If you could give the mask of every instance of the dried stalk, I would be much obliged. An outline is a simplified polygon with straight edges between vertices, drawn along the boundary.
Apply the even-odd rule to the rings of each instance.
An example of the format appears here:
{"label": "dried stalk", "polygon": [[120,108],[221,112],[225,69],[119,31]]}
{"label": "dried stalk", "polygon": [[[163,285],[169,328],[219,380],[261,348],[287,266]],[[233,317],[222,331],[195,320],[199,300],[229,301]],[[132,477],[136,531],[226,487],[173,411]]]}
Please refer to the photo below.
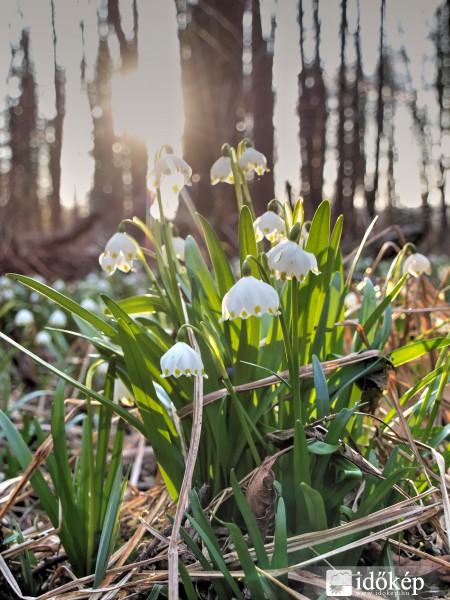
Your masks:
{"label": "dried stalk", "polygon": [[[360,352],[353,353],[338,359],[320,363],[325,375],[330,374],[342,367],[364,361],[376,358],[382,358],[383,354],[377,350],[369,350]],[[287,370],[280,373],[276,376],[271,376],[241,385],[233,386],[236,393],[258,389],[280,383],[280,379],[289,379],[289,371]],[[206,406],[222,398],[228,394],[227,389],[223,388],[212,392],[203,397],[203,406]],[[313,366],[310,364],[299,367],[299,379],[311,379],[313,376]],[[183,407],[177,411],[178,418],[183,418],[193,413],[194,404],[192,403]]]}
{"label": "dried stalk", "polygon": [[[179,596],[178,591],[178,548],[179,532],[181,527],[183,516],[188,504],[194,470],[199,447],[202,425],[203,403],[203,378],[201,375],[194,378],[194,390],[193,413],[191,437],[184,475],[179,497],[168,548],[168,596],[169,600],[178,600]],[[188,328],[188,333],[190,342],[193,348],[198,352],[200,351],[198,344],[192,329]],[[188,322],[186,308],[183,304],[186,322]]]}

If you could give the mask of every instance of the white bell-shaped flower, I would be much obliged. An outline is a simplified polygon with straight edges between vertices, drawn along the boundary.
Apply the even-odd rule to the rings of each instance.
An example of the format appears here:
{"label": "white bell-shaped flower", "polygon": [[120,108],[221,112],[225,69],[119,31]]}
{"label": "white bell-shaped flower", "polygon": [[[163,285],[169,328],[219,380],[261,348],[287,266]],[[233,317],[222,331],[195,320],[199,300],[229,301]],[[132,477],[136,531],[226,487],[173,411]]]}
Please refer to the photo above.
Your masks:
{"label": "white bell-shaped flower", "polygon": [[311,253],[304,251],[296,242],[289,240],[282,242],[270,250],[267,255],[269,267],[273,276],[279,279],[292,279],[294,276],[299,282],[303,282],[310,271],[317,275],[319,274],[316,257]]}
{"label": "white bell-shaped flower", "polygon": [[226,182],[224,183],[234,184],[234,177],[231,165],[231,159],[226,156],[222,156],[215,161],[211,168],[210,175],[212,186],[220,182]]}
{"label": "white bell-shaped flower", "polygon": [[244,150],[244,151],[239,158],[238,161],[239,166],[246,172],[255,171],[258,175],[262,175],[269,170],[267,166],[267,161],[265,156],[254,148],[251,147]]}
{"label": "white bell-shaped flower", "polygon": [[55,309],[50,315],[48,321],[48,325],[52,327],[59,328],[65,327],[67,324],[67,318],[66,314],[62,311],[58,309]]}
{"label": "white bell-shaped flower", "polygon": [[[176,258],[184,263],[185,257],[185,239],[180,237],[176,236],[172,238],[173,248],[174,249]],[[161,248],[161,252],[164,260],[167,264],[167,252],[164,244]]]}
{"label": "white bell-shaped flower", "polygon": [[84,309],[90,311],[88,312],[95,313],[100,311],[99,307],[96,301],[91,298],[87,297],[82,300],[80,304]]}
{"label": "white bell-shaped flower", "polygon": [[20,309],[16,314],[14,320],[14,324],[18,327],[28,327],[34,324],[34,318],[33,314],[30,310],[26,309]]}
{"label": "white bell-shaped flower", "polygon": [[137,246],[133,239],[125,233],[121,232],[117,232],[110,238],[105,247],[105,252],[109,253],[114,260],[122,255],[127,261],[132,262],[137,256]]}
{"label": "white bell-shaped flower", "polygon": [[183,375],[189,377],[193,375],[207,377],[204,371],[204,366],[200,354],[184,342],[178,342],[160,358],[161,370],[163,378],[173,376],[177,378]]}
{"label": "white bell-shaped flower", "polygon": [[357,294],[354,292],[350,292],[345,296],[344,300],[344,304],[346,309],[349,310],[356,308],[360,303]]}
{"label": "white bell-shaped flower", "polygon": [[99,258],[99,263],[102,269],[110,275],[114,273],[117,268],[126,273],[133,269],[133,261],[137,258],[138,248],[134,240],[124,232],[116,232],[106,244],[104,253],[101,254]]}
{"label": "white bell-shaped flower", "polygon": [[[165,219],[168,220],[173,221],[177,214],[179,206],[179,195],[184,185],[184,178],[183,174],[177,172],[164,177],[160,185],[161,203]],[[156,219],[161,221],[158,201],[155,199],[150,209],[150,214]]]}
{"label": "white bell-shaped flower", "polygon": [[190,185],[190,179],[192,175],[192,169],[185,160],[173,154],[168,154],[163,156],[155,163],[153,171],[149,175],[148,179],[149,187],[153,188],[160,187],[164,179],[168,176],[178,173],[183,175],[183,185]]}
{"label": "white bell-shaped flower", "polygon": [[103,252],[99,257],[99,263],[103,271],[105,271],[108,275],[112,275],[116,270],[118,265],[117,260],[112,258],[110,254]]}
{"label": "white bell-shaped flower", "polygon": [[238,318],[245,319],[251,316],[261,317],[264,314],[276,315],[280,314],[280,302],[278,294],[272,286],[250,275],[241,278],[225,295],[222,301],[222,316],[221,321]]}
{"label": "white bell-shaped flower", "polygon": [[281,237],[286,237],[286,226],[284,220],[274,212],[269,210],[255,220],[253,225],[257,242],[261,241],[265,237],[272,243],[277,241]]}
{"label": "white bell-shaped flower", "polygon": [[431,264],[428,258],[422,254],[418,253],[414,253],[409,256],[404,262],[402,270],[403,274],[408,273],[415,277],[418,277],[425,273],[430,275],[431,271]]}
{"label": "white bell-shaped flower", "polygon": [[42,330],[35,335],[34,341],[35,345],[40,346],[50,346],[52,342],[51,334],[48,331]]}

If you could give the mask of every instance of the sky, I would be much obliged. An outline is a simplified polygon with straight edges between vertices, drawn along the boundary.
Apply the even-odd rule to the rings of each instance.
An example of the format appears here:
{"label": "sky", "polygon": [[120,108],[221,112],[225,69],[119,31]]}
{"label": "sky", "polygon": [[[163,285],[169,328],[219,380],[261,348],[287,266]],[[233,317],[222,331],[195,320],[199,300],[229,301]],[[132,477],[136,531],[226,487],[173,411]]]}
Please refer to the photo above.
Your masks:
{"label": "sky", "polygon": [[[180,154],[183,118],[175,2],[166,0],[138,0],[140,70],[128,76],[115,75],[113,83],[113,106],[116,132],[140,135],[145,138],[150,158],[161,145],[168,143]],[[56,19],[58,64],[66,69],[66,112],[62,153],[62,201],[69,206],[75,196],[82,201],[90,190],[93,174],[91,118],[86,92],[80,85],[80,64],[82,57],[82,43],[79,22],[83,19],[88,79],[92,75],[97,49],[97,13],[101,0],[54,0]],[[284,195],[284,182],[288,179],[298,193],[300,158],[296,109],[298,74],[300,70],[297,0],[262,0],[263,13],[267,27],[271,13],[277,4],[277,24],[275,40],[274,83],[276,102],[274,120],[277,150],[275,177],[277,193],[280,197]],[[22,26],[30,27],[31,44],[39,89],[39,109],[41,116],[49,118],[54,117],[53,58],[50,0],[2,0],[2,18],[0,22],[0,101],[18,94],[17,81],[10,77],[10,44],[17,44]],[[438,0],[387,0],[386,41],[396,51],[404,44],[408,50],[411,74],[416,88],[420,90],[419,101],[428,106],[431,115],[437,116],[437,107],[434,92],[423,91],[434,81],[435,69],[432,44],[429,37]],[[417,168],[418,152],[411,134],[411,119],[406,109],[400,106],[396,118],[396,139],[398,158],[396,166],[397,192],[403,204],[413,206],[420,204],[420,188]],[[339,43],[338,34],[339,0],[320,0],[321,34],[321,52],[326,78],[331,82],[338,69]],[[375,73],[379,39],[380,0],[360,0],[364,69],[369,76]],[[131,32],[132,0],[120,0],[124,30]],[[336,166],[330,161],[326,166],[325,195],[331,195]],[[355,24],[356,0],[348,0],[351,27]],[[117,44],[111,43],[111,52],[118,65],[119,54]],[[309,2],[304,1],[306,26],[310,20]]]}

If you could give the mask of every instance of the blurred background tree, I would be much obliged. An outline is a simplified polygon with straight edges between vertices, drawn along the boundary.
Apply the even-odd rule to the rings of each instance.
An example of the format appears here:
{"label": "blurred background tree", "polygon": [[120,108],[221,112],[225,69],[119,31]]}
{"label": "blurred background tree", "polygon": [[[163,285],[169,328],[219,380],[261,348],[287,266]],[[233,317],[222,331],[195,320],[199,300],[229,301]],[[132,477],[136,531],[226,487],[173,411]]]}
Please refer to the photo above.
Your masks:
{"label": "blurred background tree", "polygon": [[[277,42],[281,30],[280,5],[270,0],[177,0],[173,4],[172,28],[178,32],[180,81],[183,104],[182,152],[195,173],[189,193],[196,209],[208,218],[232,248],[237,217],[231,185],[210,186],[209,171],[225,141],[235,146],[245,136],[267,157],[270,173],[249,182],[259,214],[277,192],[282,201],[293,201],[301,194],[309,218],[326,193],[332,196],[335,215],[344,213],[346,238],[350,244],[380,211],[385,223],[402,223],[409,240],[420,241],[426,250],[434,244],[447,244],[446,183],[450,167],[450,1],[433,2],[433,18],[429,23],[429,34],[434,50],[422,59],[424,85],[419,89],[411,68],[410,52],[417,52],[405,39],[399,50],[388,43],[386,13],[396,0],[381,0],[371,3],[372,27],[378,38],[374,72],[364,66],[368,51],[360,18],[366,5],[355,0],[340,0],[339,17],[332,22],[320,0],[282,0],[292,4],[297,18],[297,38],[290,40],[292,56],[299,59],[297,111],[299,186],[277,180],[277,139],[273,121],[278,99],[273,79]],[[99,250],[122,218],[136,214],[144,218],[151,198],[145,184],[149,161],[153,160],[146,138],[135,131],[116,129],[115,80],[135,74],[142,87],[163,86],[177,75],[167,72],[150,79],[141,69],[144,59],[152,54],[156,61],[171,51],[168,45],[154,43],[148,32],[148,15],[158,23],[160,17],[157,6],[151,9],[141,0],[99,0],[91,4],[90,13],[72,11],[69,16],[60,0],[48,0],[48,11],[27,20],[28,3],[7,0],[2,8],[11,31],[10,56],[0,134],[0,271],[38,272],[48,277],[78,277],[95,266]],[[68,88],[73,86],[60,50],[65,45],[63,19],[70,20],[82,50],[79,61],[78,86],[88,101],[90,124],[79,114],[91,131],[90,154],[92,165],[90,192],[85,198],[66,198],[62,188],[62,154],[66,137]],[[398,144],[400,115],[407,111],[417,146],[416,176],[419,183],[420,207],[413,212],[399,195],[396,177],[400,151]],[[45,60],[52,72],[54,112],[51,117],[41,114],[38,101],[45,88],[31,41],[33,34],[45,36],[45,27],[52,33]],[[335,71],[331,77],[324,59],[324,25],[335,33],[338,48]],[[181,209],[177,223],[185,234],[190,229],[186,212]],[[124,103],[135,100],[136,92],[130,87]],[[174,118],[170,105],[161,120]],[[428,105],[431,91],[434,96],[434,108]],[[417,10],[421,0],[413,0]],[[403,35],[399,18],[399,37]]]}

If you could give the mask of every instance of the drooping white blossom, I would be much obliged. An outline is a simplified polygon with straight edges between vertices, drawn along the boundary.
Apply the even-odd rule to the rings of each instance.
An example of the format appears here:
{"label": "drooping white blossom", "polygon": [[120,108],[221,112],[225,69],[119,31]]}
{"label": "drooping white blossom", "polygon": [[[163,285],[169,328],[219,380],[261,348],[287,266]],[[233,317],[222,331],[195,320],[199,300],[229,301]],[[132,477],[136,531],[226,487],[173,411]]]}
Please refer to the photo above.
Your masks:
{"label": "drooping white blossom", "polygon": [[55,309],[50,315],[48,321],[48,325],[52,327],[59,328],[65,327],[67,324],[67,317],[65,313],[61,310],[59,309]]}
{"label": "drooping white blossom", "polygon": [[276,315],[280,313],[280,302],[278,294],[272,286],[250,275],[241,278],[225,295],[222,301],[222,315],[221,322],[230,319],[241,318],[245,319],[251,316],[255,316],[260,317],[264,314]]}
{"label": "drooping white blossom", "polygon": [[428,258],[422,254],[418,253],[414,253],[409,256],[404,262],[402,270],[403,274],[408,273],[415,277],[418,277],[425,273],[426,274],[431,274],[431,264]]}
{"label": "drooping white blossom", "polygon": [[261,241],[264,237],[271,242],[276,242],[281,237],[286,237],[286,226],[284,220],[274,212],[269,210],[256,219],[253,225],[257,242]]}
{"label": "drooping white blossom", "polygon": [[[172,238],[173,247],[175,254],[176,258],[184,263],[185,257],[185,239],[178,236]],[[164,260],[167,264],[167,252],[164,244],[161,248],[161,252]]]}
{"label": "drooping white blossom", "polygon": [[18,327],[28,327],[34,324],[34,318],[33,314],[30,310],[26,309],[20,309],[16,314],[14,320],[14,324]]}
{"label": "drooping white blossom", "polygon": [[[177,214],[179,206],[179,195],[185,184],[184,175],[178,172],[169,175],[163,179],[160,186],[161,202],[165,220],[173,221]],[[150,209],[150,214],[156,219],[161,221],[158,201],[155,199]]]}
{"label": "drooping white blossom", "polygon": [[254,148],[251,147],[244,150],[244,151],[239,158],[238,161],[239,166],[246,172],[255,171],[259,175],[263,175],[263,173],[270,170],[267,167],[267,161],[265,156]]}
{"label": "drooping white blossom", "polygon": [[99,307],[96,301],[91,298],[87,297],[82,300],[80,304],[84,309],[90,311],[88,312],[94,313],[99,311]]}
{"label": "drooping white blossom", "polygon": [[153,169],[148,177],[148,183],[151,190],[161,186],[165,178],[178,173],[183,176],[183,186],[191,184],[192,169],[185,160],[173,154],[168,154],[161,157],[155,164]]}
{"label": "drooping white blossom", "polygon": [[348,310],[356,308],[359,304],[359,300],[357,294],[354,292],[350,292],[345,296],[344,300],[344,304],[346,309]]}
{"label": "drooping white blossom", "polygon": [[189,377],[193,375],[207,377],[204,370],[204,366],[200,354],[184,342],[178,342],[162,356],[160,360],[162,376],[164,378],[171,376],[178,378],[182,375]]}
{"label": "drooping white blossom", "polygon": [[118,269],[126,273],[133,269],[133,261],[137,258],[138,248],[134,240],[125,233],[117,232],[110,238],[105,247],[105,251],[99,256],[99,263],[102,269],[110,275],[111,275]]}
{"label": "drooping white blossom", "polygon": [[231,165],[231,159],[226,156],[222,156],[215,161],[211,168],[210,175],[212,186],[220,182],[226,182],[224,183],[234,184],[234,177]]}
{"label": "drooping white blossom", "polygon": [[310,271],[318,276],[319,272],[316,257],[311,253],[304,250],[295,242],[287,239],[271,249],[267,255],[269,267],[273,276],[279,279],[292,279],[294,276],[299,282],[303,282]]}
{"label": "drooping white blossom", "polygon": [[52,342],[51,334],[48,331],[42,330],[35,335],[34,342],[37,346],[50,346]]}

